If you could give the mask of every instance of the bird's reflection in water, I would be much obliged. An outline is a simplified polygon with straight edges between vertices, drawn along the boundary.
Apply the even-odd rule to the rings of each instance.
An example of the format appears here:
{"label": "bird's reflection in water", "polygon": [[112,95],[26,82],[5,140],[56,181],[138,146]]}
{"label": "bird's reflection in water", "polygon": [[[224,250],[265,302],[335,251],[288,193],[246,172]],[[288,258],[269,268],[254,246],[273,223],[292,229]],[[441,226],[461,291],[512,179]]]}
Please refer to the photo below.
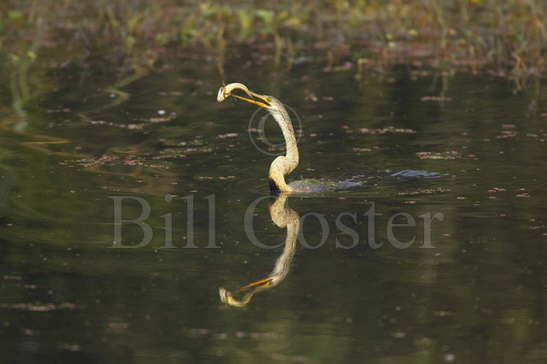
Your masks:
{"label": "bird's reflection in water", "polygon": [[232,292],[220,286],[219,291],[220,298],[223,303],[236,307],[244,307],[250,302],[254,294],[275,287],[284,280],[289,272],[291,263],[295,252],[297,238],[300,225],[299,215],[292,209],[285,205],[288,197],[288,193],[280,193],[274,202],[269,208],[270,216],[274,224],[281,228],[286,228],[287,231],[286,236],[284,250],[277,260],[273,270],[267,277],[247,284],[243,286],[236,291]]}

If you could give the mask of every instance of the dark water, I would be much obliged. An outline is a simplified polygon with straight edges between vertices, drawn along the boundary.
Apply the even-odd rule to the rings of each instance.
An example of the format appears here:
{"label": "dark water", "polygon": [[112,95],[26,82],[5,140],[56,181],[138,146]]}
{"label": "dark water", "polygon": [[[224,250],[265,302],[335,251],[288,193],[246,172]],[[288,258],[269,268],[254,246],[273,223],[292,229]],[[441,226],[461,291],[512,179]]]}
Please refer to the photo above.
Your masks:
{"label": "dark water", "polygon": [[[300,165],[287,179],[316,178],[332,181],[358,180],[363,185],[333,193],[288,197],[288,207],[267,208],[276,198],[268,197],[267,168],[273,157],[256,148],[279,154],[282,137],[270,119],[262,139],[249,123],[255,107],[231,100],[217,105],[215,98],[221,82],[213,62],[199,60],[133,77],[96,66],[58,71],[3,67],[0,100],[0,332],[1,362],[12,363],[218,363],[543,363],[547,360],[546,181],[547,98],[544,83],[534,81],[518,94],[510,82],[485,76],[418,77],[402,66],[385,75],[368,74],[358,81],[353,71],[327,72],[309,63],[289,71],[262,65],[243,66],[238,61],[226,68],[227,82],[244,82],[254,91],[274,95],[291,107],[301,120]],[[135,223],[123,223],[121,241],[116,241],[115,218],[118,201],[125,220],[135,219],[149,206],[148,233]],[[274,284],[239,290],[241,286],[266,277],[281,266],[283,271]],[[237,308],[221,302],[219,288],[226,289],[234,300],[251,299]],[[299,218],[302,226],[296,243],[288,231]],[[116,246],[137,246],[148,234],[153,238],[132,249],[111,248]],[[277,227],[271,219],[285,218],[285,227]],[[393,226],[412,220],[416,226]]]}

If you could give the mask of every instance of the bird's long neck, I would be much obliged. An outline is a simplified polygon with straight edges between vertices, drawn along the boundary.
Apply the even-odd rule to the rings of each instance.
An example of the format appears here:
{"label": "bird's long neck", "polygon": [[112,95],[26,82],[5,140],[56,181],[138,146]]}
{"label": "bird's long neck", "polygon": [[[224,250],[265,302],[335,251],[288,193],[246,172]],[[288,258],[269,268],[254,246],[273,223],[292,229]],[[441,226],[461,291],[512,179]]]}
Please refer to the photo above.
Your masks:
{"label": "bird's long neck", "polygon": [[284,176],[294,170],[297,166],[299,162],[299,153],[295,134],[292,123],[284,107],[277,112],[271,112],[274,118],[280,127],[284,137],[286,148],[286,155],[277,157],[271,164],[269,171],[270,186],[273,192],[287,192],[293,190],[286,184]]}
{"label": "bird's long neck", "polygon": [[300,219],[298,213],[286,205],[286,202],[288,195],[287,193],[281,193],[276,200],[270,207],[270,215],[272,220],[278,227],[287,229],[287,231],[284,250],[277,260],[273,270],[270,275],[272,278],[272,287],[278,284],[286,277],[289,272],[292,260],[295,253],[297,238],[300,226]]}

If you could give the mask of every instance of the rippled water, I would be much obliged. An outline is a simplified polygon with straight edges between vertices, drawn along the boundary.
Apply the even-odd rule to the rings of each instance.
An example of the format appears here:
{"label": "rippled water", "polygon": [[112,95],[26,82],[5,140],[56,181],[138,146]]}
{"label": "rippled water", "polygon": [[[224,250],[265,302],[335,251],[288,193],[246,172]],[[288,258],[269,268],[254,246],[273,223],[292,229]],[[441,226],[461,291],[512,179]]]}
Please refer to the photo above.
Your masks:
{"label": "rippled water", "polygon": [[[19,85],[3,86],[0,96],[0,341],[5,362],[202,363],[232,362],[375,363],[544,363],[547,358],[546,189],[547,102],[544,83],[534,82],[517,94],[510,82],[485,76],[418,77],[402,66],[385,75],[370,74],[358,81],[352,71],[327,72],[309,63],[289,71],[241,67],[237,62],[226,67],[227,81],[243,82],[253,90],[280,98],[299,118],[301,164],[287,179],[316,178],[325,181],[359,181],[359,186],[330,193],[287,197],[287,206],[268,194],[267,169],[283,140],[273,120],[265,120],[264,136],[254,107],[238,101],[215,102],[219,81],[213,62],[188,61],[173,69],[157,70],[138,77],[98,68],[73,68],[57,72],[34,70]],[[120,217],[126,220],[120,234],[114,223]],[[262,284],[239,288],[265,278]],[[128,221],[143,217],[141,225]]]}

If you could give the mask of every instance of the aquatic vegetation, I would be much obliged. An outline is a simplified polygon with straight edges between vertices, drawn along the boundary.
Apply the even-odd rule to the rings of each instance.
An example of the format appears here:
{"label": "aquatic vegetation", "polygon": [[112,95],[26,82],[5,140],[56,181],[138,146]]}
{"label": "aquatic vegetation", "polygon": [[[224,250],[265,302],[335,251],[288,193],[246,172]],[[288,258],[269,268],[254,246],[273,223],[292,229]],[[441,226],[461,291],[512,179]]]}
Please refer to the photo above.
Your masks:
{"label": "aquatic vegetation", "polygon": [[518,87],[531,75],[542,75],[546,72],[547,31],[546,26],[547,2],[538,0],[508,0],[503,2],[491,0],[451,1],[429,0],[423,1],[381,0],[315,0],[303,3],[286,1],[272,3],[235,1],[219,3],[212,1],[191,1],[182,3],[172,0],[149,2],[115,0],[111,1],[81,2],[73,0],[20,2],[9,0],[0,5],[0,43],[2,51],[16,57],[46,57],[61,66],[73,61],[102,57],[116,63],[151,65],[167,54],[184,55],[188,52],[210,52],[217,55],[221,74],[225,55],[235,46],[250,45],[261,56],[269,57],[277,64],[291,65],[304,59],[307,54],[325,58],[326,71],[355,69],[359,78],[371,70],[380,71],[396,63],[409,63],[415,68],[426,68],[446,72],[464,68],[476,72],[486,67],[493,75],[516,79]]}

